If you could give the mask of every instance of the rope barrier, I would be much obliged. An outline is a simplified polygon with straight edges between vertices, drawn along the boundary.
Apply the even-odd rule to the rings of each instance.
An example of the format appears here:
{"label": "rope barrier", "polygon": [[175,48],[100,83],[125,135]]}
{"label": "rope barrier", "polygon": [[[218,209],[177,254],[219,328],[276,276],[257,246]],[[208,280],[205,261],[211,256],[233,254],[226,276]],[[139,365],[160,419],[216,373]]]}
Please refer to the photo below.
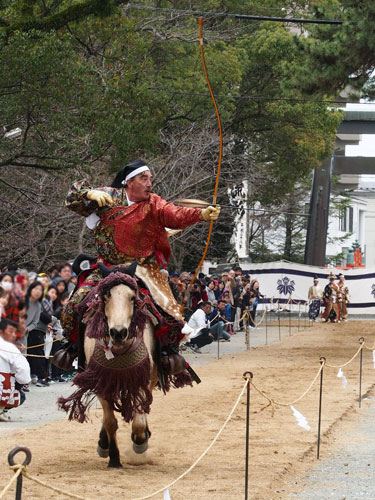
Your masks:
{"label": "rope barrier", "polygon": [[304,398],[312,388],[319,376],[324,366],[324,362],[322,362],[320,367],[317,373],[312,381],[308,387],[298,398],[293,401],[288,403],[284,403],[276,400],[269,396],[263,391],[256,386],[251,379],[250,383],[256,391],[268,401],[272,408],[272,414],[274,414],[274,406],[281,406],[288,407],[295,404]]}
{"label": "rope barrier", "polygon": [[[146,500],[153,497],[158,494],[162,493],[174,485],[180,480],[182,479],[195,468],[198,464],[207,454],[217,441],[220,436],[231,419],[246,389],[248,382],[247,378],[235,403],[222,426],[210,444],[201,454],[189,468],[174,480],[156,491],[152,493],[142,497],[133,498],[132,500]],[[38,484],[58,493],[62,494],[62,495],[81,500],[88,500],[87,498],[74,494],[48,484],[27,473],[25,465],[17,464],[9,467],[10,469],[16,471],[14,475],[9,482],[0,493],[0,500],[1,500],[21,473],[26,478],[37,483]]]}
{"label": "rope barrier", "polygon": [[341,365],[331,365],[327,363],[325,363],[327,367],[331,368],[336,369],[342,368],[350,364],[358,355],[364,347],[365,343],[363,341],[360,346],[352,358],[347,362]]}
{"label": "rope barrier", "polygon": [[0,500],[3,498],[12,485],[23,471],[24,470],[24,466],[21,464],[16,464],[18,465],[10,466],[11,469],[16,471],[14,475],[5,487],[1,490],[0,495]]}
{"label": "rope barrier", "polygon": [[[9,351],[4,349],[0,349],[1,352],[5,352],[17,355],[20,355],[26,357],[39,357],[44,358],[46,359],[47,357],[43,355],[41,355],[25,354],[20,352],[18,353],[12,352],[14,351]],[[48,358],[53,358],[53,356],[48,356]]]}
{"label": "rope barrier", "polygon": [[158,494],[163,492],[171,487],[193,470],[198,463],[202,460],[216,442],[230,420],[242,397],[248,383],[247,379],[233,407],[223,425],[216,435],[212,442],[206,449],[190,467],[176,479],[153,493],[142,497],[133,498],[132,500],[146,500],[153,497]]}

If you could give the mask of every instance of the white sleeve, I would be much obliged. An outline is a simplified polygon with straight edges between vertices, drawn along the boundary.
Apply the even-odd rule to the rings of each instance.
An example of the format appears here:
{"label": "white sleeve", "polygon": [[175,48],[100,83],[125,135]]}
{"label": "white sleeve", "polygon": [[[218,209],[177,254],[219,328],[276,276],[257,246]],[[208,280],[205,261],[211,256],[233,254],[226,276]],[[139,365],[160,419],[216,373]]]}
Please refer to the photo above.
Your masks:
{"label": "white sleeve", "polygon": [[24,356],[20,353],[18,354],[14,354],[13,358],[10,363],[11,374],[14,374],[16,381],[20,384],[26,384],[30,383],[31,379],[30,374],[30,367],[28,362]]}

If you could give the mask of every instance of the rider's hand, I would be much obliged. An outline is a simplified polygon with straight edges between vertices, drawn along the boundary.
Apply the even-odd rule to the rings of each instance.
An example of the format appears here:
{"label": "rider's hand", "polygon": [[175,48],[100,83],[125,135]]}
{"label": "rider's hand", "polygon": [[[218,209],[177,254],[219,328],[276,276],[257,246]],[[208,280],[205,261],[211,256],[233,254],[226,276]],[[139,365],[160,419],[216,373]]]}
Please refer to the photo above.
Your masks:
{"label": "rider's hand", "polygon": [[201,218],[206,221],[215,220],[217,220],[220,214],[221,207],[217,205],[218,206],[212,207],[214,206],[208,206],[208,207],[201,210]]}
{"label": "rider's hand", "polygon": [[113,205],[113,200],[112,196],[105,192],[98,190],[89,190],[86,196],[88,200],[96,201],[99,207],[103,207],[107,205]]}

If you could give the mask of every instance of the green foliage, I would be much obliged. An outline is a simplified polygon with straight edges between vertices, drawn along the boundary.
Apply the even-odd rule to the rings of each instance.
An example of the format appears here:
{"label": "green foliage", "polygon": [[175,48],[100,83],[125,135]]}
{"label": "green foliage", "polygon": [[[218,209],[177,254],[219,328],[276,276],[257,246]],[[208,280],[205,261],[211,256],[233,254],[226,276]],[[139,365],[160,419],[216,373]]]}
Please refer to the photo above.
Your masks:
{"label": "green foliage", "polygon": [[317,94],[334,96],[348,85],[354,89],[361,90],[370,98],[375,97],[375,80],[373,75],[375,66],[375,37],[374,33],[375,11],[375,3],[371,0],[325,0],[320,2],[314,1],[306,2],[306,11],[317,17],[344,20],[344,25],[332,26],[322,25],[310,27],[308,38],[295,38],[296,45],[306,56],[305,64],[301,66],[301,70],[294,80],[296,86],[311,94]]}
{"label": "green foliage", "polygon": [[[21,168],[36,169],[60,169],[64,182],[51,183],[52,195],[62,201],[69,178],[88,176],[94,181],[110,178],[119,165],[138,155],[153,159],[161,175],[173,165],[173,173],[157,192],[171,199],[175,194],[209,199],[212,194],[218,151],[218,135],[215,114],[204,77],[200,60],[196,18],[188,15],[136,10],[117,0],[3,0],[0,4],[0,93],[1,125],[7,131],[20,127],[22,136],[12,141],[0,136],[0,185],[7,185]],[[227,198],[227,188],[248,178],[252,186],[251,201],[280,207],[286,195],[331,153],[336,127],[341,118],[339,113],[327,109],[325,104],[313,99],[307,103],[302,92],[296,89],[295,78],[306,64],[305,52],[294,41],[294,35],[282,26],[268,23],[240,23],[234,18],[206,17],[204,25],[205,53],[209,77],[219,106],[224,132],[224,153],[219,199],[222,204]],[[190,9],[208,11],[284,15],[285,1],[233,0],[189,1]],[[229,215],[218,224],[210,254],[214,258],[229,251],[233,220]],[[186,1],[162,1],[140,0],[137,4],[185,10]],[[180,258],[190,264],[198,261],[205,238],[201,238],[189,255]],[[185,132],[190,126],[196,136],[196,144],[185,146]],[[186,169],[195,162],[198,166],[195,179],[192,171],[187,179]],[[27,175],[23,175],[21,187],[21,198],[27,190]],[[186,253],[182,239],[175,247]],[[70,245],[66,257],[72,257]]]}

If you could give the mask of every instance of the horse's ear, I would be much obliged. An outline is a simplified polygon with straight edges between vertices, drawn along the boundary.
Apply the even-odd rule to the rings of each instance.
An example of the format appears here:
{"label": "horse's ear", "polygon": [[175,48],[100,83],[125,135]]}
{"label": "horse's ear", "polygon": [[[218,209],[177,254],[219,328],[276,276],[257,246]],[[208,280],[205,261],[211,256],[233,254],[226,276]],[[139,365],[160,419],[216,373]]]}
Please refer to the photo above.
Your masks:
{"label": "horse's ear", "polygon": [[139,262],[135,261],[124,270],[124,273],[129,275],[134,278],[138,263]]}
{"label": "horse's ear", "polygon": [[111,273],[110,269],[107,268],[102,262],[98,262],[98,267],[104,279],[105,278]]}

